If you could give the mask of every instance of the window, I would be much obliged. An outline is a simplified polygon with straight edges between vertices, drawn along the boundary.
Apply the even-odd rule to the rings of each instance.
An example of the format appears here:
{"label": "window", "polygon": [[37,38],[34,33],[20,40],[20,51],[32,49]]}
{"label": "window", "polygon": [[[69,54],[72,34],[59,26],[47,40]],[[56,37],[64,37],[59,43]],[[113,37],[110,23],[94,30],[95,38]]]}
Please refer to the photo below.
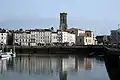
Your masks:
{"label": "window", "polygon": [[89,36],[89,33],[87,33],[87,36]]}
{"label": "window", "polygon": [[91,39],[89,39],[89,42],[91,42]]}
{"label": "window", "polygon": [[118,32],[118,35],[120,35],[120,32]]}
{"label": "window", "polygon": [[18,39],[16,39],[16,42],[18,42]]}
{"label": "window", "polygon": [[32,41],[34,44],[35,40],[36,39],[31,39],[31,43]]}
{"label": "window", "polygon": [[80,42],[82,42],[82,39],[80,39]]}
{"label": "window", "polygon": [[17,38],[17,36],[14,37]]}
{"label": "window", "polygon": [[54,35],[54,40],[56,38]]}

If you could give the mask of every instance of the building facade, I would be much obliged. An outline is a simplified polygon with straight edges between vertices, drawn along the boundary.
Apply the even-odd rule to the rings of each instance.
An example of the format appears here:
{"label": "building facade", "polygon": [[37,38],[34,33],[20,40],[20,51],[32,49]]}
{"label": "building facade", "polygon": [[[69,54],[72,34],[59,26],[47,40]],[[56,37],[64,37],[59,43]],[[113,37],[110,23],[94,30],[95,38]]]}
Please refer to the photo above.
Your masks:
{"label": "building facade", "polygon": [[52,32],[52,34],[50,35],[52,35],[51,39],[51,43],[57,43],[58,42],[57,37],[58,39],[58,35],[57,32]]}
{"label": "building facade", "polygon": [[84,38],[85,32],[86,31],[76,28],[71,28],[66,30],[75,34],[75,43],[78,44],[82,44],[83,42],[81,40],[83,36]]}
{"label": "building facade", "polygon": [[51,42],[51,36],[52,38],[51,34],[51,30],[49,29],[44,29],[44,40],[45,44],[50,44]]}
{"label": "building facade", "polygon": [[67,32],[67,31],[58,30],[57,32],[58,34],[58,38],[57,36],[58,43],[65,43],[70,45],[75,44],[75,34]]}
{"label": "building facade", "polygon": [[51,30],[47,29],[36,29],[34,30],[30,30],[20,31],[16,31],[14,34],[14,43],[18,45],[25,46],[37,46],[46,45],[51,43]]}
{"label": "building facade", "polygon": [[51,42],[51,30],[47,29],[38,29],[34,30],[29,30],[31,33],[31,45],[34,46],[39,45],[40,46],[48,44],[52,43]]}
{"label": "building facade", "polygon": [[0,44],[3,45],[7,45],[7,36],[8,34],[6,30],[4,29],[0,29]]}
{"label": "building facade", "polygon": [[29,31],[15,31],[14,34],[14,40],[13,40],[15,45],[26,46],[30,46],[31,40],[31,35]]}
{"label": "building facade", "polygon": [[116,29],[118,30],[111,30],[111,42],[112,44],[116,44],[120,43],[120,29]]}
{"label": "building facade", "polygon": [[99,35],[101,36],[96,36],[96,38],[98,45],[109,44],[111,43],[111,36],[109,35]]}
{"label": "building facade", "polygon": [[85,30],[85,31],[84,44],[85,45],[95,45],[95,42],[93,32],[89,30]]}
{"label": "building facade", "polygon": [[0,43],[4,45],[8,44],[7,43],[7,32],[0,32]]}
{"label": "building facade", "polygon": [[67,30],[74,33],[75,33],[75,38],[76,36],[75,41],[78,46],[79,45],[94,45],[95,43],[93,32],[89,30],[83,30],[75,28],[71,28]]}

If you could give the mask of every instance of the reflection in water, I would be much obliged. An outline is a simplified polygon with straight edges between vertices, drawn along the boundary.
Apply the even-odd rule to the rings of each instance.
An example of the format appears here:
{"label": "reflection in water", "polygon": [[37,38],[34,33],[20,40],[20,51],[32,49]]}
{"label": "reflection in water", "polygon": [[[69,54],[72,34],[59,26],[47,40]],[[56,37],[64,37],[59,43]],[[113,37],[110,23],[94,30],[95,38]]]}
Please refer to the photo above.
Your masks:
{"label": "reflection in water", "polygon": [[59,58],[51,57],[53,58],[49,57],[19,57],[17,58],[13,61],[11,61],[15,63],[12,64],[10,65],[9,63],[8,68],[12,67],[11,66],[12,65],[13,67],[13,64],[15,64],[14,66],[16,67],[12,68],[16,71],[21,72],[38,73],[43,73],[47,72],[48,73],[59,72],[70,71],[74,71],[75,69],[80,70],[80,69],[91,70],[92,68],[93,62],[92,58],[77,58],[73,57],[63,58],[57,57]]}
{"label": "reflection in water", "polygon": [[59,76],[59,80],[68,80],[68,78],[67,78],[69,73],[72,72],[88,71],[91,71],[93,69],[94,63],[94,58],[84,57],[79,56],[75,57],[77,56],[63,57],[55,57],[49,56],[51,57],[44,57],[40,56],[35,57],[19,56],[19,57],[8,60],[0,60],[0,71],[2,75],[6,70],[6,72],[9,71],[20,73],[28,73],[29,75],[32,74],[44,74],[53,75],[57,75]]}
{"label": "reflection in water", "polygon": [[0,60],[0,72],[3,73],[6,71],[7,71],[7,67],[6,63],[7,65],[7,60]]}

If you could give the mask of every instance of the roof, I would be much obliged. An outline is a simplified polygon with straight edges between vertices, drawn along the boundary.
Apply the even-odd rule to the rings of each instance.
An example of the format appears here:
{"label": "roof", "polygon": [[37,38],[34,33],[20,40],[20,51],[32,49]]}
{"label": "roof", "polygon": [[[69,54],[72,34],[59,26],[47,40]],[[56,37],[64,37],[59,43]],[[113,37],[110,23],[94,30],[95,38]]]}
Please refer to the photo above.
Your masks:
{"label": "roof", "polygon": [[34,31],[38,32],[43,31],[52,31],[49,29],[32,29],[28,30],[25,31]]}
{"label": "roof", "polygon": [[0,33],[5,33],[8,32],[4,29],[0,28]]}
{"label": "roof", "polygon": [[84,30],[87,32],[93,32],[90,30]]}
{"label": "roof", "polygon": [[16,33],[26,33],[30,34],[30,31],[21,31],[17,30],[13,32]]}
{"label": "roof", "polygon": [[84,31],[84,30],[77,28],[69,28],[68,30],[72,29]]}
{"label": "roof", "polygon": [[54,33],[58,33],[56,32],[51,32]]}

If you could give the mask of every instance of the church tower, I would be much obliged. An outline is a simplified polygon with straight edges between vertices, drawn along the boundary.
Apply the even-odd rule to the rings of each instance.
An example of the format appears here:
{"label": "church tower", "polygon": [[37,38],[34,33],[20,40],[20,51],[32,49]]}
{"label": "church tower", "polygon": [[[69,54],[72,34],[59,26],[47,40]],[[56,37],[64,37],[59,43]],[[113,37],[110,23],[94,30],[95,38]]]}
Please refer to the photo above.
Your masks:
{"label": "church tower", "polygon": [[67,30],[67,13],[60,13],[60,24],[59,28],[60,30],[65,31]]}

